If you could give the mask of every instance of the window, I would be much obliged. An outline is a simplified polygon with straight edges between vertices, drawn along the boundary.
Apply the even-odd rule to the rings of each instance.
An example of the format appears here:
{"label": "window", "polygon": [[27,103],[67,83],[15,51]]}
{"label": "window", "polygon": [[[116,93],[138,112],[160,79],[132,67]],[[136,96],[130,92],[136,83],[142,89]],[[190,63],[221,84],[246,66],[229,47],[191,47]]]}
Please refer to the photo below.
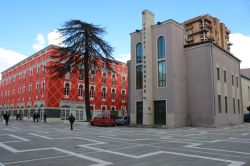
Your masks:
{"label": "window", "polygon": [[234,115],[235,113],[235,99],[233,97],[233,105]]}
{"label": "window", "polygon": [[232,86],[234,86],[234,76],[232,74]]}
{"label": "window", "polygon": [[136,68],[136,89],[142,89],[143,85],[143,66],[141,65],[137,65]]}
{"label": "window", "polygon": [[112,96],[112,101],[115,101],[115,89],[112,89],[111,98]]}
{"label": "window", "polygon": [[29,95],[31,95],[32,91],[32,85],[30,83],[29,88]]}
{"label": "window", "polygon": [[94,82],[95,80],[95,71],[93,70],[91,70],[90,79],[91,82]]}
{"label": "window", "polygon": [[106,88],[103,88],[102,91],[102,100],[106,100]]}
{"label": "window", "polygon": [[239,99],[237,100],[238,104],[238,113],[240,113],[240,100]]}
{"label": "window", "polygon": [[103,73],[102,79],[102,83],[105,84],[106,84],[106,73]]}
{"label": "window", "polygon": [[37,67],[37,79],[39,79],[40,69],[40,67]]}
{"label": "window", "polygon": [[165,38],[162,36],[161,35],[158,39],[157,44],[158,55],[158,59],[162,59],[165,58]]}
{"label": "window", "polygon": [[220,80],[220,70],[221,69],[217,68],[217,79]]}
{"label": "window", "polygon": [[42,82],[42,96],[44,96],[45,88],[45,82]]}
{"label": "window", "polygon": [[66,83],[64,89],[64,94],[65,96],[69,96],[70,88],[70,84],[68,83]]}
{"label": "window", "polygon": [[221,112],[221,97],[222,96],[218,95],[218,110],[220,114]]}
{"label": "window", "polygon": [[43,75],[45,78],[46,72],[46,65],[43,65]]}
{"label": "window", "polygon": [[90,91],[90,98],[93,99],[94,97],[94,88],[95,87],[91,86]]}
{"label": "window", "polygon": [[236,77],[236,86],[239,87],[238,77]]}
{"label": "window", "polygon": [[79,95],[78,93],[79,97],[83,97],[83,85],[80,85],[79,88]]}
{"label": "window", "polygon": [[38,92],[39,84],[37,81],[36,86],[36,96],[38,96]]}
{"label": "window", "polygon": [[125,100],[125,90],[122,90],[121,98],[124,103]]}
{"label": "window", "polygon": [[30,74],[30,78],[29,79],[31,83],[32,80],[32,75],[33,73],[31,69]]}
{"label": "window", "polygon": [[115,85],[116,83],[116,78],[114,74],[112,76],[112,85]]}
{"label": "window", "polygon": [[122,78],[122,87],[124,87],[126,82],[124,75]]}
{"label": "window", "polygon": [[159,87],[163,87],[166,86],[166,64],[165,60],[161,61],[158,61],[158,85]]}
{"label": "window", "polygon": [[84,75],[80,73],[79,78],[79,80],[84,80]]}
{"label": "window", "polygon": [[143,53],[142,44],[140,41],[136,46],[136,89],[142,89],[143,85],[143,68],[142,61]]}
{"label": "window", "polygon": [[224,81],[226,84],[226,71],[224,69]]}
{"label": "window", "polygon": [[142,48],[142,44],[140,41],[136,46],[136,63],[142,63],[143,52]]}
{"label": "window", "polygon": [[250,87],[248,85],[248,99],[250,102]]}
{"label": "window", "polygon": [[225,97],[225,113],[228,113],[227,101],[227,97]]}
{"label": "window", "polygon": [[165,38],[162,36],[161,35],[158,39],[157,43],[158,57],[158,85],[159,87],[163,87],[166,86],[166,68],[165,51]]}

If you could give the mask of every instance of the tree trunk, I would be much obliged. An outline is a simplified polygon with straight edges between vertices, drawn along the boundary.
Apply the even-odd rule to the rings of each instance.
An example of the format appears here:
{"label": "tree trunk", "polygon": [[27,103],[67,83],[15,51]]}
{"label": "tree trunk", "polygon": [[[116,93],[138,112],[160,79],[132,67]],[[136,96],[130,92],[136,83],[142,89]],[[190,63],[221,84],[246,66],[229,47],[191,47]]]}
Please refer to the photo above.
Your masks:
{"label": "tree trunk", "polygon": [[86,39],[85,44],[85,49],[84,62],[85,82],[85,106],[87,121],[88,123],[91,119],[90,105],[89,90],[89,51],[88,47],[89,47],[88,41],[88,37],[86,33],[85,36],[86,34],[85,39]]}

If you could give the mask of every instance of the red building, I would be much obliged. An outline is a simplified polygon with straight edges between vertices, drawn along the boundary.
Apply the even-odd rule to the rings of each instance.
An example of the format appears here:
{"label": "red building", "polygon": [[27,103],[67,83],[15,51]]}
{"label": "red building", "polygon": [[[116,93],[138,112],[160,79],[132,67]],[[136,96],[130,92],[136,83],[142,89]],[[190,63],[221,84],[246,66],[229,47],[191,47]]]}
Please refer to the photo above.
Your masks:
{"label": "red building", "polygon": [[[84,98],[84,77],[78,74],[66,74],[64,78],[58,79],[50,79],[50,73],[46,70],[46,66],[53,64],[53,59],[50,57],[55,54],[58,47],[50,45],[8,69],[2,72],[2,78],[0,88],[0,110],[10,110],[12,115],[20,113],[29,118],[37,110],[42,116],[44,111],[46,111],[48,117],[61,118],[62,120],[67,118],[70,113],[74,113],[77,120],[85,120],[86,118]],[[102,112],[117,111],[118,114],[127,114],[128,104],[128,69],[126,64],[121,62],[110,64],[115,73],[106,69],[104,64],[102,62],[100,71],[90,70],[90,105],[93,116]]]}

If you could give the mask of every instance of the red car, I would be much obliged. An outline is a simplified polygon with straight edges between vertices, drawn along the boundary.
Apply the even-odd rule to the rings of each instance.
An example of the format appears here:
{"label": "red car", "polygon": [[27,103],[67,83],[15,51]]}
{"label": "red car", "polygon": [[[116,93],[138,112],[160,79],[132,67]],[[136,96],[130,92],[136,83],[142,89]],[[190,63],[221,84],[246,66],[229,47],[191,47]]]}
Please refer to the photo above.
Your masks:
{"label": "red car", "polygon": [[110,126],[114,127],[116,123],[115,117],[113,115],[107,114],[99,114],[90,121],[91,126]]}

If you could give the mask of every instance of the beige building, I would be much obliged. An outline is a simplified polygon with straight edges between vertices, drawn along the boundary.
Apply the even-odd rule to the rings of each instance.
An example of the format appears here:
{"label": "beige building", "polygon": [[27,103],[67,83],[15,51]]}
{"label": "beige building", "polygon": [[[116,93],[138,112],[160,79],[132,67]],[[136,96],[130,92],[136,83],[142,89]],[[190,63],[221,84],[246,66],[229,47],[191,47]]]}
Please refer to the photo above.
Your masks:
{"label": "beige building", "polygon": [[247,108],[248,107],[250,106],[250,68],[246,69],[241,69],[241,79],[242,91],[243,107],[243,111],[244,113],[248,113]]}
{"label": "beige building", "polygon": [[196,17],[186,21],[183,24],[184,27],[186,32],[186,40],[187,44],[199,43],[202,42],[209,41],[213,41],[222,48],[229,51],[230,49],[229,36],[230,32],[225,25],[225,24],[220,22],[220,20],[207,14],[205,15]]}
{"label": "beige building", "polygon": [[131,33],[131,61],[128,62],[129,70],[129,108],[132,125],[176,127],[189,126],[202,126],[215,127],[242,123],[243,119],[242,112],[242,106],[240,76],[240,61],[234,56],[217,45],[209,41],[188,45],[185,42],[185,30],[182,24],[180,24],[173,20],[169,20],[162,22],[154,23],[154,14],[147,10],[142,11],[142,29]]}

